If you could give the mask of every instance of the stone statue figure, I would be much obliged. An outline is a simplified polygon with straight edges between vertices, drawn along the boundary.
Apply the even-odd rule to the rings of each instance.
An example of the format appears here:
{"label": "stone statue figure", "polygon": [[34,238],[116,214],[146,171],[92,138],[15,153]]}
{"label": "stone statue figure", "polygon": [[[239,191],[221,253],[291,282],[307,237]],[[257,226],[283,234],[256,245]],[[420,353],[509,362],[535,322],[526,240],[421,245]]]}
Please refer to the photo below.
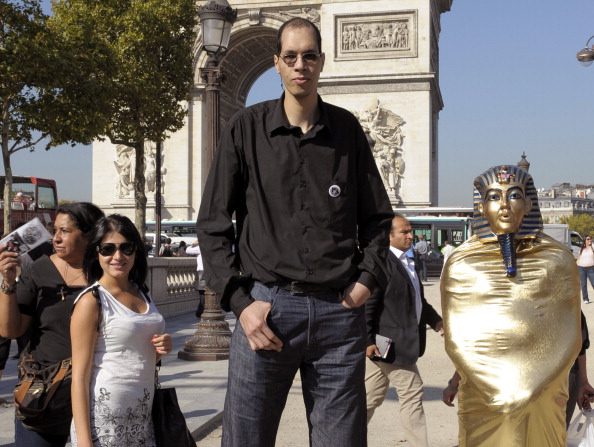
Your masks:
{"label": "stone statue figure", "polygon": [[546,446],[565,446],[565,409],[568,396],[568,373],[580,350],[580,294],[576,263],[568,249],[542,232],[542,219],[532,178],[527,172],[515,166],[502,165],[491,168],[475,179],[473,235],[449,256],[442,274],[441,289],[445,334],[445,346],[460,378],[458,397],[459,443],[461,447],[482,446],[505,447]]}
{"label": "stone statue figure", "polygon": [[386,189],[394,202],[401,202],[400,193],[401,181],[404,175],[405,166],[402,147],[404,139],[401,127],[406,123],[399,115],[382,106],[378,99],[374,98],[369,107],[360,112],[355,112],[367,136]]}
{"label": "stone statue figure", "polygon": [[[133,198],[134,194],[135,151],[134,148],[120,144],[116,146],[116,159],[114,162],[118,175],[116,187],[116,197],[120,199]],[[148,141],[145,145],[144,157],[145,155],[145,191],[148,193],[154,193],[156,189],[156,148],[154,143]],[[166,172],[164,168],[161,171],[163,175]],[[164,183],[162,180],[162,188]]]}
{"label": "stone statue figure", "polygon": [[117,198],[128,198],[133,196],[134,162],[133,164],[134,156],[134,149],[120,144],[116,146],[116,158],[114,164],[118,173],[118,181],[116,185],[116,194]]}
{"label": "stone statue figure", "polygon": [[151,143],[145,146],[145,176],[146,188],[147,192],[155,193],[156,187],[156,148],[155,144]]}

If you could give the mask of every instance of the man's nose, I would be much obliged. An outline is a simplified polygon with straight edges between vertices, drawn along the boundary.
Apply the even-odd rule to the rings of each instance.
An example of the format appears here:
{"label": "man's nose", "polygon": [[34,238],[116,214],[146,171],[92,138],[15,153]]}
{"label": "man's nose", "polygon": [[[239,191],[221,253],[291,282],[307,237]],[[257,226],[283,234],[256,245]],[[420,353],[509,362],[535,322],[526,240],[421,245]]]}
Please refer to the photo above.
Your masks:
{"label": "man's nose", "polygon": [[294,67],[295,68],[299,70],[304,69],[306,65],[304,60],[303,55],[297,55]]}

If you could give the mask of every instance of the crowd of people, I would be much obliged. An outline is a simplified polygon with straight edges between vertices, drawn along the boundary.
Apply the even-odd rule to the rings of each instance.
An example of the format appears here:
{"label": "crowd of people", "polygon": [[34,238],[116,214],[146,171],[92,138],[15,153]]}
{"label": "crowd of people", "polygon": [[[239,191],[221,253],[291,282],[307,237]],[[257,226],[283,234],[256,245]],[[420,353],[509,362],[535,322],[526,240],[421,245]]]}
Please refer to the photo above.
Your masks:
{"label": "crowd of people", "polygon": [[[414,244],[411,224],[403,215],[394,214],[363,129],[351,112],[324,102],[318,94],[318,81],[325,62],[319,29],[305,18],[291,18],[278,31],[274,64],[285,88],[281,98],[255,105],[234,115],[223,132],[203,194],[196,227],[200,243],[179,244],[176,255],[197,257],[197,281],[204,281],[217,292],[223,309],[235,313],[237,320],[231,343],[221,446],[273,447],[283,410],[296,373],[300,372],[311,445],[366,446],[368,422],[392,385],[398,393],[404,435],[411,446],[429,446],[428,431],[423,406],[423,382],[416,363],[425,350],[427,325],[442,335],[455,371],[442,396],[448,406],[458,397],[460,446],[564,446],[566,426],[576,407],[589,408],[594,391],[587,378],[585,350],[589,347],[587,323],[580,311],[580,280],[583,302],[589,302],[586,281],[594,279],[594,249],[588,236],[576,264],[566,248],[542,233],[542,221],[532,178],[525,170],[507,164],[491,168],[475,179],[473,237],[455,249],[446,241],[441,282],[442,316],[425,300],[424,288],[430,244],[422,233]],[[41,368],[58,364],[70,367],[40,422],[16,411],[15,434],[17,447],[64,446],[69,438],[74,446],[151,446],[155,445],[151,414],[157,360],[172,350],[172,340],[145,284],[148,256],[145,243],[129,218],[115,214],[108,216],[88,202],[60,206],[54,222],[53,251],[24,266],[18,254],[0,246],[0,336],[10,339],[27,334],[30,340],[22,352]],[[172,240],[164,241],[159,256],[173,256]]]}

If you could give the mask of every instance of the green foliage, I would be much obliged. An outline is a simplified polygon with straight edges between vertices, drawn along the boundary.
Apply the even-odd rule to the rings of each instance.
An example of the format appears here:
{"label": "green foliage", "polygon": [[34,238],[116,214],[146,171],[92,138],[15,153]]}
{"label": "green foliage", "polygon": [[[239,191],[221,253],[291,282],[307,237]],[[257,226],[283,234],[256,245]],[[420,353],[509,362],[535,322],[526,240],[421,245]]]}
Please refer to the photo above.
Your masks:
{"label": "green foliage", "polygon": [[46,148],[65,143],[89,143],[96,138],[109,138],[112,143],[134,147],[136,151],[135,198],[138,228],[144,228],[146,199],[144,192],[144,141],[160,141],[183,126],[186,110],[183,103],[188,98],[193,79],[193,47],[195,40],[197,9],[194,0],[54,0],[53,15],[49,18],[42,13],[39,0],[0,0],[0,90],[2,153],[7,179],[6,193],[10,193],[10,154],[25,148],[32,149],[42,139],[46,138]]}
{"label": "green foliage", "polygon": [[[187,111],[182,102],[188,99],[193,80],[193,46],[196,38],[195,34],[197,11],[195,0],[62,0],[54,3],[54,14],[50,21],[51,27],[65,37],[68,42],[75,42],[81,39],[105,58],[100,61],[102,76],[99,83],[99,108],[104,114],[105,122],[101,121],[102,131],[97,135],[109,138],[112,143],[134,147],[136,154],[135,186],[136,222],[138,228],[144,228],[146,199],[144,192],[144,141],[162,141],[171,133],[182,128]],[[108,64],[111,71],[108,77],[104,75],[106,68],[103,64]]]}
{"label": "green foliage", "polygon": [[569,217],[565,216],[560,219],[560,222],[563,223],[568,224],[570,230],[576,231],[583,236],[590,235],[594,234],[594,217],[588,214],[576,214]]}
{"label": "green foliage", "polygon": [[108,79],[102,79],[102,95],[109,100],[109,119],[102,135],[109,137],[114,144],[134,145],[143,140],[157,141],[164,139],[168,132],[174,132],[182,127],[186,111],[181,102],[188,99],[193,77],[193,64],[192,47],[194,43],[197,11],[193,0],[143,0],[113,1],[63,0],[54,4],[54,13],[49,23],[71,42],[84,37],[86,45],[101,48],[111,69]]}
{"label": "green foliage", "polygon": [[15,151],[31,146],[36,143],[32,135],[32,129],[36,128],[37,117],[35,113],[38,90],[46,82],[46,77],[43,73],[44,61],[43,53],[40,49],[47,36],[45,24],[46,18],[42,12],[38,1],[28,0],[17,2],[12,1],[0,0],[0,89],[2,142],[3,156],[7,156]]}
{"label": "green foliage", "polygon": [[[33,130],[38,128],[39,115],[38,108],[39,91],[45,84],[48,78],[43,68],[46,61],[43,47],[47,39],[46,16],[42,13],[39,1],[33,0],[12,1],[0,0],[0,142],[5,174],[4,203],[8,203],[12,192],[12,173],[10,157],[14,152],[27,148],[31,148],[46,136],[34,134]],[[10,231],[10,207],[6,206],[3,211],[4,224],[3,233]]]}

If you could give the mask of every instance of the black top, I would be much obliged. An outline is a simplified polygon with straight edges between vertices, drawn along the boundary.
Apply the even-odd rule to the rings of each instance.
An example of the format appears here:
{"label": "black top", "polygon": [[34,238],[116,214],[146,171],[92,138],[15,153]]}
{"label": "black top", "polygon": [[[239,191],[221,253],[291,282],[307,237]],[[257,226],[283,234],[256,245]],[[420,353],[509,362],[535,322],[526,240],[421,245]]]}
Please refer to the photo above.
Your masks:
{"label": "black top", "polygon": [[[197,223],[199,240],[204,258],[206,282],[220,295],[222,307],[238,315],[251,301],[249,293],[253,280],[269,283],[287,281],[298,281],[340,290],[356,279],[371,288],[386,281],[382,267],[385,263],[392,210],[365,135],[358,121],[350,112],[319,100],[320,117],[318,123],[304,136],[299,127],[291,126],[285,116],[282,97],[278,100],[264,102],[243,110],[234,116],[223,133],[203,195]],[[235,230],[232,221],[234,212],[237,224]]]}
{"label": "black top", "polygon": [[44,255],[31,264],[30,268],[24,269],[17,285],[17,299],[20,312],[32,317],[30,329],[30,348],[34,353],[34,357],[40,364],[50,364],[71,357],[70,326],[70,317],[74,300],[85,287],[68,287],[52,261],[49,257]]}

